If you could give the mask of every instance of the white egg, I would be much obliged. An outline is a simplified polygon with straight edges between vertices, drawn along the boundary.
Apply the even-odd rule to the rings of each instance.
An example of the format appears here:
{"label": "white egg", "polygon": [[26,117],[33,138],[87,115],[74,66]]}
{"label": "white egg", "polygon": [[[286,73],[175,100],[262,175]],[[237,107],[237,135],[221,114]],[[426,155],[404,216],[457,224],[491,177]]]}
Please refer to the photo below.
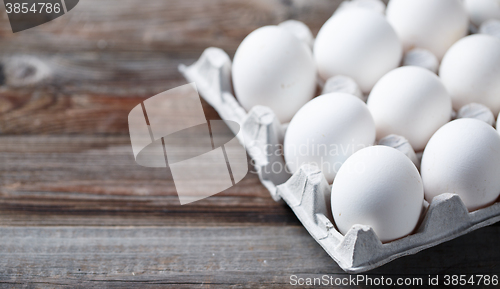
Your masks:
{"label": "white egg", "polygon": [[500,136],[493,127],[480,120],[465,118],[452,121],[441,128],[434,134],[424,151],[421,164],[421,171],[424,187],[426,200],[431,202],[434,197],[444,193],[457,193],[470,211],[489,205],[497,199],[500,193]]}
{"label": "white egg", "polygon": [[354,8],[359,8],[366,9],[379,13],[383,15],[385,12],[386,6],[384,2],[380,0],[352,0],[348,1],[342,1],[335,12],[336,13],[337,13],[345,9]]}
{"label": "white egg", "polygon": [[474,102],[488,106],[494,114],[500,113],[500,39],[487,35],[480,35],[478,34],[465,37],[452,46],[443,59],[441,65],[439,74],[452,98],[454,110],[458,110],[465,105]]}
{"label": "white egg", "polygon": [[468,28],[468,17],[463,4],[460,0],[390,0],[386,11],[387,19],[393,26],[404,45],[405,51],[415,48],[423,48],[430,51],[441,59],[447,50],[457,41],[461,38],[466,35]]}
{"label": "white egg", "polygon": [[279,24],[278,26],[292,33],[293,34],[310,48],[312,49],[314,42],[314,37],[311,31],[308,26],[304,23],[303,22],[291,19],[292,20],[287,20]]}
{"label": "white egg", "polygon": [[402,46],[394,30],[386,20],[384,16],[379,13],[360,8],[350,8],[338,12],[325,23],[318,33],[314,47],[314,56],[320,77],[324,80],[336,75],[343,75],[353,78],[360,87],[363,92],[368,93],[376,82],[386,73],[399,65],[402,57]]}
{"label": "white egg", "polygon": [[375,138],[375,126],[371,115],[365,103],[355,96],[344,93],[330,93],[318,97],[310,101],[297,112],[288,126],[284,141],[284,154],[287,166],[292,172],[296,172],[304,163],[314,164],[322,170],[329,183],[333,181],[337,171],[347,158],[360,149],[373,145]]}
{"label": "white egg", "polygon": [[414,66],[404,66],[391,71],[379,80],[369,95],[367,104],[376,124],[378,140],[393,133],[405,137],[416,151],[423,150],[429,139],[439,128],[450,120],[452,111],[451,98],[438,76],[426,69]]}
{"label": "white egg", "polygon": [[414,230],[418,222],[423,205],[424,192],[421,178],[417,169],[408,157],[396,149],[384,146],[375,146],[359,150],[347,160],[339,171],[333,184],[331,197],[332,213],[336,224],[341,233],[345,234],[354,224],[368,225],[372,228],[382,242],[388,242],[406,236]]}
{"label": "white egg", "polygon": [[299,109],[313,97],[316,89],[316,70],[311,50],[294,35],[286,29],[275,26],[266,26],[258,29],[249,34],[238,47],[233,61],[232,72],[233,85],[237,99],[247,111],[257,105],[270,106],[282,123],[288,122]]}
{"label": "white egg", "polygon": [[465,0],[465,6],[471,21],[474,25],[480,26],[484,22],[491,19],[500,19],[500,0]]}

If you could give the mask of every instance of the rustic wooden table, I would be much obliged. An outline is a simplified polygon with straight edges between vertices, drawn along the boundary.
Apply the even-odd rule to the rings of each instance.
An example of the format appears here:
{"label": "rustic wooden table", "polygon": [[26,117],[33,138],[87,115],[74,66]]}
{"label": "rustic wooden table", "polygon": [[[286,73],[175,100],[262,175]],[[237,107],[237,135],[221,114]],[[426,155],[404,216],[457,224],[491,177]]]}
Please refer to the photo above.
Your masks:
{"label": "rustic wooden table", "polygon": [[[147,98],[186,82],[177,71],[178,64],[194,62],[207,46],[221,47],[232,55],[240,42],[249,32],[263,25],[275,24],[291,18],[303,21],[316,33],[340,1],[256,0],[248,1],[226,0],[83,0],[68,14],[42,26],[15,34],[11,33],[5,10],[1,9],[0,30],[0,56],[3,74],[0,81],[0,286],[54,287],[58,285],[70,287],[133,287],[140,286],[184,288],[197,287],[284,287],[290,283],[290,274],[316,278],[321,275],[344,276],[343,272],[309,235],[286,205],[274,202],[255,174],[250,174],[238,185],[213,197],[180,207],[171,177],[167,170],[142,168],[134,162],[128,135],[127,116],[133,107]],[[426,276],[439,273],[484,274],[500,273],[500,226],[491,226],[415,255],[399,259],[369,273],[378,276]],[[216,118],[218,114],[205,103],[204,108],[209,118]]]}

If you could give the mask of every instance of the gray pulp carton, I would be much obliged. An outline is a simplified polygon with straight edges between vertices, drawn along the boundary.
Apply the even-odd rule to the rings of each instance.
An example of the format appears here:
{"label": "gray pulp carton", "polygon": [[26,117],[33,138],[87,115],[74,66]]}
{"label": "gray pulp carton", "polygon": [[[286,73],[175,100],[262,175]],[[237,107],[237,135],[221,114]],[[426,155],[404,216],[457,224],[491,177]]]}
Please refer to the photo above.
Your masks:
{"label": "gray pulp carton", "polygon": [[270,151],[281,145],[286,128],[280,124],[271,109],[261,106],[255,107],[248,113],[241,107],[231,93],[231,60],[225,52],[217,48],[207,48],[196,63],[190,66],[181,65],[179,69],[188,81],[196,84],[201,95],[219,114],[221,118],[238,122],[242,128],[240,142],[244,143],[261,181],[276,201],[283,199],[290,207],[310,234],[337,263],[344,270],[349,273],[358,273],[373,269],[400,257],[412,254],[468,233],[477,229],[500,221],[500,203],[469,213],[459,196],[451,194],[443,194],[435,198],[430,205],[426,203],[423,208],[421,220],[417,229],[410,235],[394,241],[383,244],[369,226],[355,225],[344,236],[339,232],[332,221],[330,201],[330,186],[319,169],[311,165],[304,165],[292,176],[283,169],[273,169],[273,167],[285,168],[284,158]]}

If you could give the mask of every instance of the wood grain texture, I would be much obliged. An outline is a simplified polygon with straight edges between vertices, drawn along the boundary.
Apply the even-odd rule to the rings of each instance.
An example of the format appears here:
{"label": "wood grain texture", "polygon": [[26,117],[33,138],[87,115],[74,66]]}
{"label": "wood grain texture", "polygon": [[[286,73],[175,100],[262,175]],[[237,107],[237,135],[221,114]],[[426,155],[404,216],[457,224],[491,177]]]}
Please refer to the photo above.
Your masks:
{"label": "wood grain texture", "polygon": [[[21,134],[48,135],[75,134],[98,135],[128,135],[128,115],[132,108],[151,96],[156,95],[153,93],[148,96],[131,96],[125,97],[114,95],[91,93],[74,93],[65,91],[66,88],[49,87],[47,88],[13,89],[0,89],[0,133],[4,135]],[[215,110],[204,101],[202,101],[204,111],[207,119],[220,119]]]}
{"label": "wood grain texture", "polygon": [[[184,228],[158,227],[127,228],[121,227],[87,227],[83,228],[53,227],[46,228],[34,227],[0,227],[0,285],[5,287],[30,283],[35,286],[46,287],[64,286],[73,287],[133,287],[208,288],[283,288],[290,284],[290,274],[311,278],[324,276],[347,277],[301,226],[264,226],[246,227],[188,227]],[[430,249],[413,256],[409,256],[395,261],[370,273],[370,277],[381,276],[394,278],[403,277],[420,277],[427,280],[429,274],[496,274],[500,268],[498,262],[485,260],[500,259],[500,253],[488,239],[498,236],[500,226],[485,228],[445,244]],[[470,250],[472,245],[478,250]],[[354,286],[349,288],[363,288]]]}
{"label": "wood grain texture", "polygon": [[13,137],[0,137],[0,198],[0,224],[7,225],[119,225],[166,225],[175,226],[198,225],[210,226],[252,224],[298,224],[292,212],[284,205],[273,201],[254,173],[249,173],[238,185],[214,196],[190,205],[180,206],[171,174],[168,169],[141,167],[135,163],[128,136],[33,136]]}
{"label": "wood grain texture", "polygon": [[73,10],[66,15],[44,25],[13,35],[8,24],[7,16],[3,10],[0,22],[0,36],[3,40],[0,44],[0,51],[9,52],[20,52],[41,51],[58,53],[72,51],[155,51],[185,54],[197,54],[209,46],[216,46],[233,52],[245,36],[258,27],[276,24],[288,19],[296,19],[307,23],[315,34],[332,13],[341,0],[253,0],[249,1],[229,0],[149,0],[145,1],[125,0],[82,0]]}

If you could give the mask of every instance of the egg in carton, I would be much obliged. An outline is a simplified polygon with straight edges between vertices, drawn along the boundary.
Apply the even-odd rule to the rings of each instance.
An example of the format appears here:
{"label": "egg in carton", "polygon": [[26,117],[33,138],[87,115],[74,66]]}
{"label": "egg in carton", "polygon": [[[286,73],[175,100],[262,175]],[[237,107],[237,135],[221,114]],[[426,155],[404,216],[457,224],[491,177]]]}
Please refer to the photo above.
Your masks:
{"label": "egg in carton", "polygon": [[[201,95],[219,114],[223,119],[236,121],[241,124],[245,145],[262,183],[270,192],[273,199],[277,201],[284,200],[290,207],[310,234],[337,263],[345,272],[358,273],[373,269],[400,257],[413,254],[496,222],[500,221],[500,202],[470,213],[458,195],[446,193],[435,197],[430,205],[424,200],[419,224],[413,233],[405,237],[383,244],[370,226],[362,225],[355,225],[343,236],[332,221],[330,202],[331,187],[320,170],[313,165],[303,165],[293,176],[287,170],[283,156],[273,152],[276,148],[282,146],[286,125],[281,125],[271,109],[263,106],[256,106],[247,113],[239,104],[231,93],[231,60],[222,49],[208,47],[196,63],[190,66],[180,65],[179,70],[187,80],[196,83]],[[404,153],[418,167],[420,163],[421,154],[417,154],[405,138],[393,134],[380,140],[378,144],[392,147]],[[491,123],[491,112],[481,105],[473,104],[465,107],[459,111],[457,117],[473,117]],[[330,85],[330,90],[348,90],[354,92],[359,91],[347,77],[335,85]]]}

